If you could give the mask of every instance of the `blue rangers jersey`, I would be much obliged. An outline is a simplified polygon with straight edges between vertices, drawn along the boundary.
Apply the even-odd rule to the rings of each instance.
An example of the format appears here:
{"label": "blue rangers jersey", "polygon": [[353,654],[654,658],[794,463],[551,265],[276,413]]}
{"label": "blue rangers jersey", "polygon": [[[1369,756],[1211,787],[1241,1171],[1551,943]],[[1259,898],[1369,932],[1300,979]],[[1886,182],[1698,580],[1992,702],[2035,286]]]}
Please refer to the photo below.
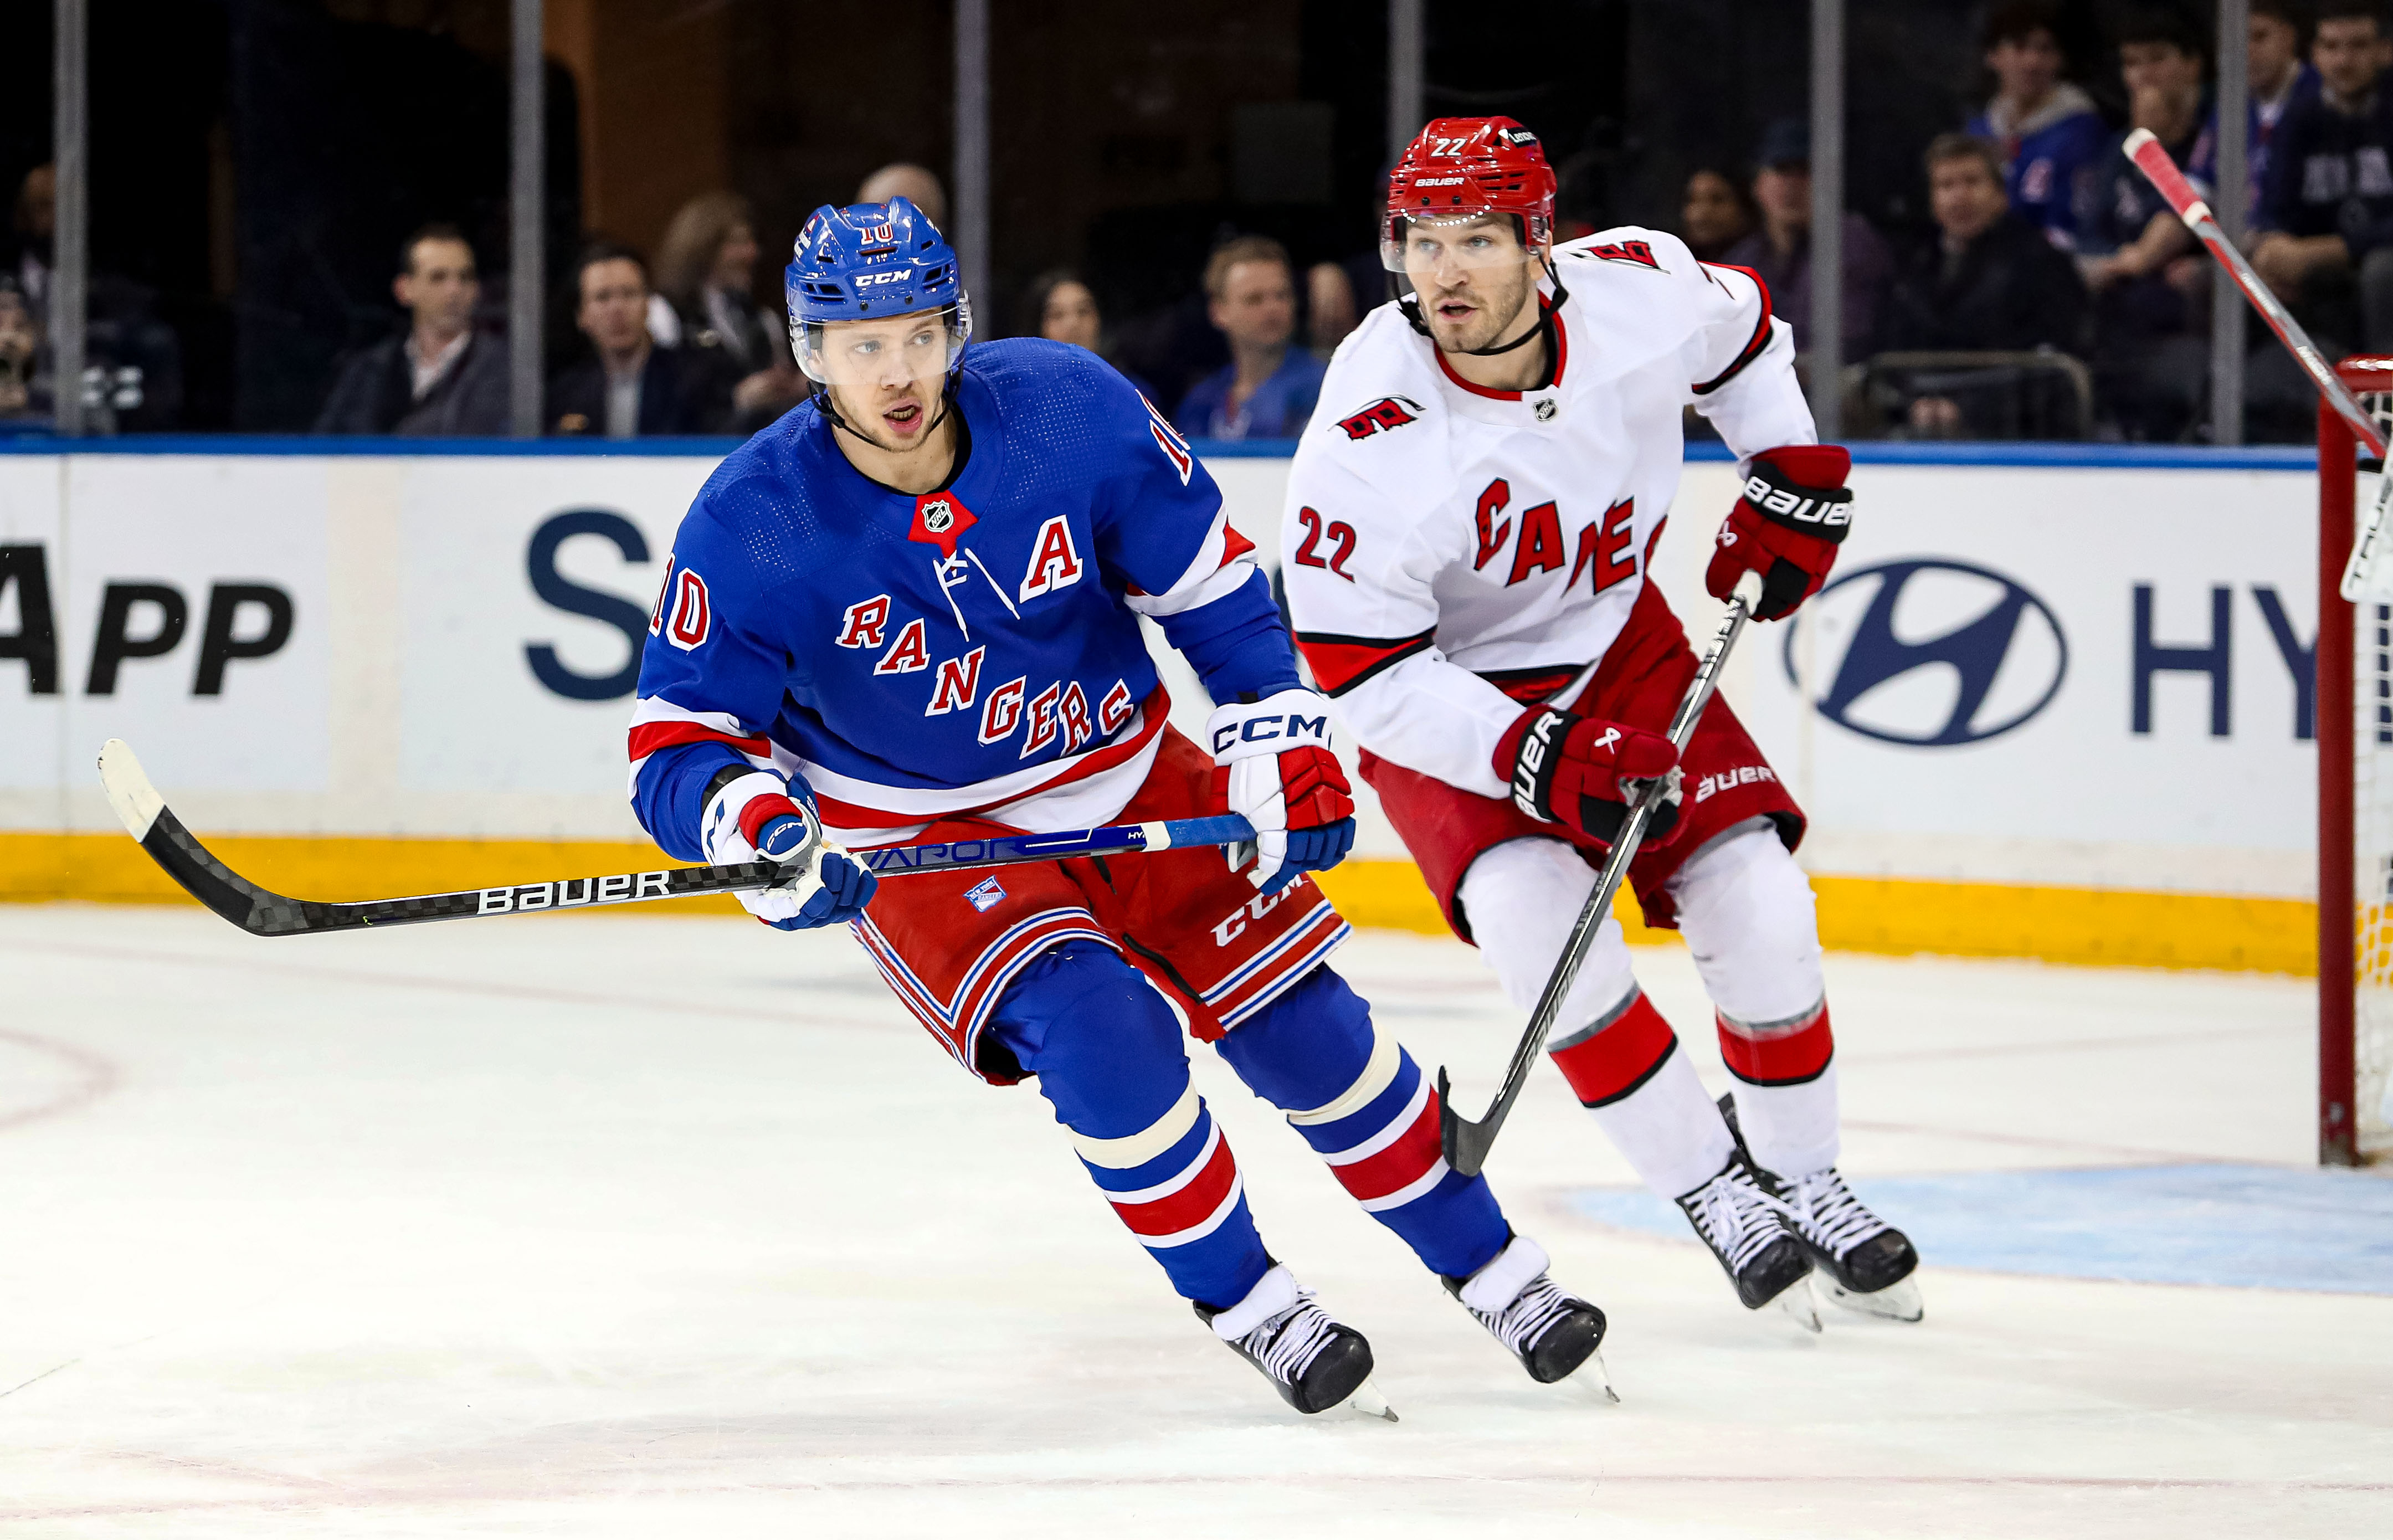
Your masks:
{"label": "blue rangers jersey", "polygon": [[1036,831],[1103,824],[1126,804],[1154,763],[1168,705],[1136,620],[1153,617],[1219,699],[1296,685],[1293,655],[1266,580],[1223,516],[1218,489],[1183,440],[1117,372],[1085,349],[1021,338],[974,346],[962,361],[949,408],[961,417],[956,471],[938,491],[907,495],[867,478],[842,454],[819,401],[810,399],[749,441],[714,471],[683,521],[648,630],[630,742],[632,803],[646,829],[673,855],[702,860],[699,825],[712,783],[728,767],[771,769],[814,798],[826,824],[854,845],[905,839],[935,818],[975,815]]}

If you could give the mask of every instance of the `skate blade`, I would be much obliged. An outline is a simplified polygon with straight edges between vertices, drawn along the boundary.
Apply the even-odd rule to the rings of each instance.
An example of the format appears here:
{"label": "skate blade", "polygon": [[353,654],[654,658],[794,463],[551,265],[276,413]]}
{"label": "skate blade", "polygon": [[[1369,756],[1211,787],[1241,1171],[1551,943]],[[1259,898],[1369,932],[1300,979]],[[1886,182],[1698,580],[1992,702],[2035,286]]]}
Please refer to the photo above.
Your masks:
{"label": "skate blade", "polygon": [[1401,1419],[1367,1377],[1343,1404],[1350,1412],[1394,1424]]}
{"label": "skate blade", "polygon": [[1924,1316],[1924,1303],[1915,1276],[1903,1278],[1879,1290],[1868,1294],[1845,1289],[1830,1276],[1815,1273],[1814,1280],[1830,1302],[1854,1313],[1907,1324],[1919,1322]]}
{"label": "skate blade", "polygon": [[1783,1291],[1771,1302],[1788,1318],[1809,1334],[1818,1335],[1823,1333],[1824,1327],[1810,1291],[1799,1281]]}
{"label": "skate blade", "polygon": [[1610,1404],[1620,1404],[1621,1401],[1611,1382],[1607,1367],[1601,1352],[1599,1349],[1591,1352],[1588,1360],[1568,1377],[1567,1383],[1577,1388],[1583,1395],[1590,1399],[1600,1398]]}

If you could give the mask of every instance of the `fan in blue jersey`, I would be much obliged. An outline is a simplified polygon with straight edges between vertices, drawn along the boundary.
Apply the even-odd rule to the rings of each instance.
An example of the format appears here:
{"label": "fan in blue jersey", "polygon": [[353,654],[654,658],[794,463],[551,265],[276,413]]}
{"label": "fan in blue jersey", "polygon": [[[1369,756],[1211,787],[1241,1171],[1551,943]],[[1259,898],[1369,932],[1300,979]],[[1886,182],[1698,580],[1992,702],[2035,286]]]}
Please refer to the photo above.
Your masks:
{"label": "fan in blue jersey", "polygon": [[[1323,1310],[1262,1247],[1232,1153],[1190,1079],[1183,1032],[1211,1042],[1249,1086],[1280,1109],[1366,1208],[1403,1237],[1536,1379],[1557,1380],[1596,1355],[1603,1316],[1553,1285],[1536,1242],[1512,1234],[1486,1184],[1444,1165],[1434,1090],[1324,959],[1348,930],[1306,873],[1337,865],[1353,842],[1353,806],[1320,698],[1303,686],[1267,582],[1189,447],[1116,372],[1085,349],[1027,338],[971,347],[971,312],[945,239],[907,200],[816,212],[786,274],[792,350],[820,390],[722,463],[685,517],[649,629],[630,747],[634,810],[661,846],[685,860],[783,862],[788,881],[741,901],[783,929],[848,922],[900,999],[966,1069],[993,1085],[1036,1077],[1095,1184],[1200,1315],[1302,1412],[1372,1402],[1368,1343]],[[1258,829],[1252,861],[1236,870],[1210,849],[920,875],[881,885],[841,848],[1215,815],[1228,808]],[[1215,701],[1203,750],[1166,725],[1168,702],[1139,631],[1143,615],[1191,662]]]}

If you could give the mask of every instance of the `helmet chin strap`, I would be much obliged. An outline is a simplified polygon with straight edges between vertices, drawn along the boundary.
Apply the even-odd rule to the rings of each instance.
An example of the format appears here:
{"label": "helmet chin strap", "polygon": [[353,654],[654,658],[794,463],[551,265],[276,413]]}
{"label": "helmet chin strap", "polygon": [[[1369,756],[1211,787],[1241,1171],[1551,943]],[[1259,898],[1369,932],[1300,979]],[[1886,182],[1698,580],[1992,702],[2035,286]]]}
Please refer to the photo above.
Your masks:
{"label": "helmet chin strap", "polygon": [[[1551,305],[1539,304],[1537,323],[1509,343],[1479,348],[1457,350],[1469,356],[1494,357],[1505,355],[1531,343],[1552,335],[1554,314],[1568,298],[1567,291],[1561,279],[1559,271],[1546,256],[1537,259],[1553,284]],[[1434,338],[1419,309],[1418,293],[1398,297],[1399,307],[1414,329],[1422,335]],[[1536,303],[1540,296],[1533,283],[1528,302]],[[1390,274],[1391,288],[1396,284],[1396,275]]]}
{"label": "helmet chin strap", "polygon": [[907,450],[892,450],[871,438],[849,423],[838,410],[833,389],[826,381],[820,391],[820,411],[836,431],[843,431],[883,453],[902,454],[917,452],[929,445],[934,432],[952,412],[964,349],[959,348],[956,359],[948,370],[939,399],[940,407],[938,413],[924,429],[921,442]]}

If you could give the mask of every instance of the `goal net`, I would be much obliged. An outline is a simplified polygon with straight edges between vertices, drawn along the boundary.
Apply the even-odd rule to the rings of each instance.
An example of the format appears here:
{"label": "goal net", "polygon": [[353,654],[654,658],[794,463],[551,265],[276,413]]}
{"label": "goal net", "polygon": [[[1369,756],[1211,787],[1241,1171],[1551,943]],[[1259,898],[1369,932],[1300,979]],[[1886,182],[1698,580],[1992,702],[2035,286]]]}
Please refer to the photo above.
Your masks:
{"label": "goal net", "polygon": [[[2320,1137],[2321,1160],[2341,1165],[2393,1155],[2393,603],[2371,597],[2347,605],[2335,591],[2353,537],[2355,513],[2363,517],[2374,496],[2376,476],[2356,463],[2356,437],[2334,412],[2321,407],[2321,623],[2317,657],[2317,741],[2319,752],[2320,1044]],[[2393,440],[2393,358],[2361,358],[2338,365],[2338,374]]]}

